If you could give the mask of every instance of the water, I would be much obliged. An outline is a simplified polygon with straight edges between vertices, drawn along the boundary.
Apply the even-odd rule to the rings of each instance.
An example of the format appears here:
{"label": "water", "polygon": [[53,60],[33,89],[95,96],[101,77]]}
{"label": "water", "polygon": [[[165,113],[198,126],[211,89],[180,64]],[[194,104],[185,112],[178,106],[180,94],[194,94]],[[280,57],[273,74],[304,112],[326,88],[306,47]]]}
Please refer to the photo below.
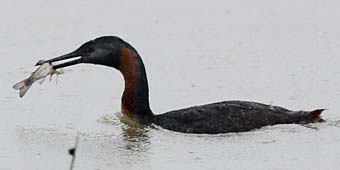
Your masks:
{"label": "water", "polygon": [[[41,169],[60,170],[69,168],[71,159],[67,152],[74,145],[76,134],[80,132],[80,141],[74,169],[92,170],[125,169],[232,169],[251,169],[255,170],[270,169],[307,169],[311,170],[328,169],[335,169],[340,166],[340,118],[339,114],[340,92],[339,48],[340,22],[339,2],[334,0],[327,1],[293,0],[278,2],[267,0],[241,2],[237,1],[201,1],[173,1],[169,2],[149,1],[113,1],[105,0],[100,2],[84,1],[47,1],[37,0],[26,2],[2,1],[0,18],[2,22],[0,33],[2,67],[0,73],[1,78],[0,95],[0,169]],[[81,65],[68,68],[59,78],[58,84],[46,82],[42,85],[35,84],[22,99],[18,97],[18,92],[12,89],[13,84],[29,75],[35,69],[33,65],[40,59],[46,59],[70,52],[86,41],[102,35],[118,35],[133,45],[143,57],[149,77],[151,106],[156,114],[175,109],[218,101],[235,99],[255,101],[283,106],[295,110],[304,109],[327,108],[323,116],[328,122],[306,126],[292,125],[277,125],[250,132],[215,135],[205,135],[183,134],[160,129],[135,129],[121,123],[117,114],[120,109],[120,99],[124,85],[121,75],[116,71],[110,68],[91,65]]]}

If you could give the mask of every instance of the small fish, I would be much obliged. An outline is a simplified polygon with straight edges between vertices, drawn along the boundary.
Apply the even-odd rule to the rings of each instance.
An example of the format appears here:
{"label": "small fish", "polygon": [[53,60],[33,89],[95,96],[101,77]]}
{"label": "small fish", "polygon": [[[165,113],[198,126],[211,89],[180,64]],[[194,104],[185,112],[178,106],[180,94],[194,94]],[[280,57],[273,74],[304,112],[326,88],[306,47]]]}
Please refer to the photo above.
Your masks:
{"label": "small fish", "polygon": [[49,75],[58,74],[56,75],[63,73],[53,69],[53,65],[49,64],[51,63],[46,63],[44,64],[43,64],[36,70],[32,73],[30,77],[17,83],[13,86],[14,89],[19,90],[19,96],[22,97],[23,97],[28,90],[35,81],[42,80],[38,83],[42,84],[46,77]]}

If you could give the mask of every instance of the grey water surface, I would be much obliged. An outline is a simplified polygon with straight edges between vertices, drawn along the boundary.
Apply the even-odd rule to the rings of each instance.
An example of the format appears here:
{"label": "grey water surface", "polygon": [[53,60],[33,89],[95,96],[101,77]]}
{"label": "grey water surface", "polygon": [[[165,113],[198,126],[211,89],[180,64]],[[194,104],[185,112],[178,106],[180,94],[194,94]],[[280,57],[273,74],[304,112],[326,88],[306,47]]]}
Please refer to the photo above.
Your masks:
{"label": "grey water surface", "polygon": [[[122,0],[80,1],[33,0],[33,1],[1,1],[0,54],[1,59],[0,76],[0,170],[69,170],[71,158],[67,150],[74,146],[76,135],[80,132],[80,139],[74,169],[89,170],[137,169],[144,170],[158,170],[162,169],[177,170],[261,170],[265,169],[286,170],[332,170],[340,168],[340,69],[339,65],[340,43],[340,2],[336,0],[297,0],[274,1],[270,0],[246,1],[163,1],[149,0],[142,1]],[[35,84],[23,98],[19,98],[18,92],[11,88],[13,84],[26,77],[35,69],[34,64],[41,59],[46,59],[70,52],[86,41],[104,35],[117,35],[133,45],[143,58],[148,74],[150,90],[150,101],[153,111],[158,114],[175,109],[225,100],[248,100],[283,106],[293,110],[327,108],[322,117],[328,122],[306,126],[294,125],[280,125],[267,127],[249,132],[214,135],[183,134],[160,129],[140,129],[131,127],[121,122],[119,117],[120,99],[124,86],[122,76],[112,68],[90,65],[80,65],[67,68],[64,74],[59,76],[58,83],[46,81],[43,85]]]}

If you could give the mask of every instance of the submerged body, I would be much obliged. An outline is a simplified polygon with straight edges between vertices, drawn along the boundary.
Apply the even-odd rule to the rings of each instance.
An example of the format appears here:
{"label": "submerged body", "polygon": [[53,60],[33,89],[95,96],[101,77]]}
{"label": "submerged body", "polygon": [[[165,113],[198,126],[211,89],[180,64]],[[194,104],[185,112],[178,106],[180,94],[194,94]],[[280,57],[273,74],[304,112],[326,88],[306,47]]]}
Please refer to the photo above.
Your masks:
{"label": "submerged body", "polygon": [[54,74],[59,74],[62,72],[56,71],[57,70],[53,69],[53,65],[52,65],[49,63],[45,63],[41,65],[31,74],[31,76],[19,82],[14,85],[13,86],[14,89],[19,90],[19,96],[22,97],[25,95],[28,90],[32,85],[34,83],[39,80],[43,80],[40,82],[42,83],[47,76],[50,75],[52,76]]}
{"label": "submerged body", "polygon": [[54,66],[54,69],[57,69],[81,63],[87,63],[103,65],[117,69],[122,73],[125,81],[125,87],[122,98],[121,111],[123,114],[144,125],[150,125],[154,124],[173,131],[188,133],[201,133],[212,134],[232,132],[240,132],[247,131],[269,125],[295,123],[311,123],[323,121],[320,116],[322,109],[311,111],[292,111],[281,107],[268,105],[254,102],[242,101],[228,101],[192,107],[184,109],[168,112],[163,114],[155,115],[150,108],[149,101],[149,91],[147,78],[145,68],[142,59],[136,50],[129,44],[118,37],[110,36],[102,37],[86,42],[73,52],[49,60],[37,62],[37,64],[49,63],[77,57],[78,59]]}

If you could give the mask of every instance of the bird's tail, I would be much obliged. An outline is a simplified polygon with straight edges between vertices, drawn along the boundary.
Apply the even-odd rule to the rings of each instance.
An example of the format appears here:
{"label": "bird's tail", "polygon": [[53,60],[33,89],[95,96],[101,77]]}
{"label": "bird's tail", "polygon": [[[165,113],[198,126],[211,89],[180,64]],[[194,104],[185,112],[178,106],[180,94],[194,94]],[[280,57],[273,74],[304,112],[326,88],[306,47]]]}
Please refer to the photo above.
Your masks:
{"label": "bird's tail", "polygon": [[321,113],[326,109],[316,109],[318,110],[314,110],[306,113],[305,116],[305,122],[308,123],[312,123],[321,122],[325,121],[321,118],[320,114],[321,116]]}
{"label": "bird's tail", "polygon": [[13,86],[14,89],[19,90],[19,96],[22,97],[23,97],[30,87],[31,87],[32,83],[28,83],[30,82],[29,79],[29,78],[26,79],[19,82],[14,85]]}

